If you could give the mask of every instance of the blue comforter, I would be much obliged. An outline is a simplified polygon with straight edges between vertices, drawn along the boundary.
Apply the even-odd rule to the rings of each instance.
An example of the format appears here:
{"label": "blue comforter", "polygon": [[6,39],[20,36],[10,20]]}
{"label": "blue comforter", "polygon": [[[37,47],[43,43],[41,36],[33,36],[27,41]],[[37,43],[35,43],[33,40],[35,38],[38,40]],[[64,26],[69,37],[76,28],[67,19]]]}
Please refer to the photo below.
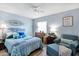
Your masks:
{"label": "blue comforter", "polygon": [[41,47],[42,49],[42,43],[40,38],[34,37],[27,40],[17,39],[13,40],[15,39],[8,39],[5,41],[5,45],[8,50],[8,53],[12,55],[13,56],[23,56],[28,55],[33,51],[36,49],[40,48]]}

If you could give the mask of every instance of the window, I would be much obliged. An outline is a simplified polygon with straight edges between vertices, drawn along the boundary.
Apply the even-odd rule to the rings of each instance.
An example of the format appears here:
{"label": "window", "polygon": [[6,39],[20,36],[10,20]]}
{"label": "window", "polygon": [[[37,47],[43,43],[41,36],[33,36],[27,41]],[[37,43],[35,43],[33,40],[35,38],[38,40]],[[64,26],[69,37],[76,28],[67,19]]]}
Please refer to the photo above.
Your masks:
{"label": "window", "polygon": [[45,21],[41,21],[43,22],[37,22],[37,32],[43,31],[41,32],[47,33],[47,22]]}

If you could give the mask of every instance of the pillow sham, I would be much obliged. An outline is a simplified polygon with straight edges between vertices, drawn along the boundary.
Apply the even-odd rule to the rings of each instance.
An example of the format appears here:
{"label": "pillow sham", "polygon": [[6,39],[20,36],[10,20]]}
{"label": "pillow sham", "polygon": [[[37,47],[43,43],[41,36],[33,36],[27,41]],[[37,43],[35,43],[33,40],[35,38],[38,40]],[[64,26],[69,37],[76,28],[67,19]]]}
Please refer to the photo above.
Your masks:
{"label": "pillow sham", "polygon": [[9,31],[6,33],[6,38],[7,38],[10,39],[8,38],[13,38],[13,32]]}
{"label": "pillow sham", "polygon": [[16,32],[13,33],[13,38],[16,39],[20,38],[19,37],[19,34]]}
{"label": "pillow sham", "polygon": [[13,38],[13,34],[12,34],[6,37],[8,38],[5,39],[12,39]]}

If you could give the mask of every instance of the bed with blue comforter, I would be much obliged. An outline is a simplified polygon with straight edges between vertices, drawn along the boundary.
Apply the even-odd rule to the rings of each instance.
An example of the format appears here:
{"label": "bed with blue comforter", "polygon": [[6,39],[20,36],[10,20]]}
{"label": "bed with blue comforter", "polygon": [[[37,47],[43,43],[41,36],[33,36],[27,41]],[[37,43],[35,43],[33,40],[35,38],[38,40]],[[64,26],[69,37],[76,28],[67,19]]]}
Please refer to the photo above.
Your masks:
{"label": "bed with blue comforter", "polygon": [[9,54],[12,56],[27,56],[28,55],[35,50],[39,48],[42,48],[42,42],[40,38],[35,37],[31,37],[27,39],[26,38],[16,39],[6,39],[5,41],[5,45],[7,49]]}

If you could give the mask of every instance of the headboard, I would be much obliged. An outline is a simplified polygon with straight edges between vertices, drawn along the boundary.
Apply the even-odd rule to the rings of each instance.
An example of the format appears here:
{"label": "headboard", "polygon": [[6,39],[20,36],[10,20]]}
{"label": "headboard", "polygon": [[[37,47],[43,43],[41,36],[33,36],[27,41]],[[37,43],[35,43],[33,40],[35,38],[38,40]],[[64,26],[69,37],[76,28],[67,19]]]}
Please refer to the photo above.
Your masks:
{"label": "headboard", "polygon": [[[18,38],[22,38],[25,37],[26,33],[25,34],[25,29],[21,28],[8,28],[8,30],[6,34],[6,37],[11,36],[9,35],[13,35],[20,37]],[[18,35],[19,35],[20,36],[18,36]]]}

